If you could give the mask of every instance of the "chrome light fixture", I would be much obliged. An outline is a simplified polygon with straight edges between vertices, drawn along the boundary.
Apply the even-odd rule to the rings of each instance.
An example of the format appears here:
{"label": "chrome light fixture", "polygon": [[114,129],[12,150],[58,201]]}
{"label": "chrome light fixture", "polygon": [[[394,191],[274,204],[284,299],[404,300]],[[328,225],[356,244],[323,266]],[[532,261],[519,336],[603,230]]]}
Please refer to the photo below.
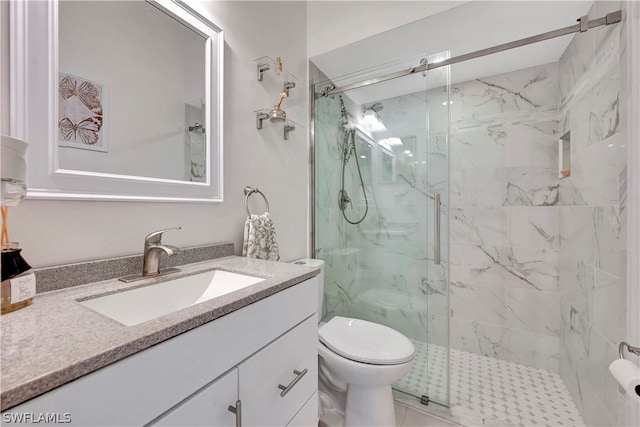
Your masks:
{"label": "chrome light fixture", "polygon": [[370,131],[374,133],[378,133],[387,131],[387,129],[380,118],[377,113],[384,108],[382,103],[377,102],[368,107],[363,110],[363,117],[361,123]]}

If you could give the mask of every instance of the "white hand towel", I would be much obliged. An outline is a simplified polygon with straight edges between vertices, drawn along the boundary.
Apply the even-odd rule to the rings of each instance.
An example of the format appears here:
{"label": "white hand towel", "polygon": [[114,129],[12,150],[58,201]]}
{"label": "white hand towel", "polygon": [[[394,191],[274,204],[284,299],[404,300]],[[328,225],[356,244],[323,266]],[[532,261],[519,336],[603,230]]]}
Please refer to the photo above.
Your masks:
{"label": "white hand towel", "polygon": [[273,222],[269,213],[266,212],[261,215],[250,215],[245,222],[244,239],[242,255],[253,258],[278,261],[280,259],[278,245],[276,241],[276,234]]}

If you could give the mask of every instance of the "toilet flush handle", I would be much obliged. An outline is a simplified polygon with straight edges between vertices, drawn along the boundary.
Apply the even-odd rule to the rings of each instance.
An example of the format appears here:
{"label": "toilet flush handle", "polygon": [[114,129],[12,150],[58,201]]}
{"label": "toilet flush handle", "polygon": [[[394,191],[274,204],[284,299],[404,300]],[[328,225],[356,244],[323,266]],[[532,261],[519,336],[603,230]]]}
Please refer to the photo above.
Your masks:
{"label": "toilet flush handle", "polygon": [[293,370],[293,372],[296,376],[291,382],[289,385],[285,386],[281,384],[278,385],[278,389],[283,390],[280,394],[281,397],[284,397],[300,380],[308,371],[307,367],[301,371],[295,370]]}

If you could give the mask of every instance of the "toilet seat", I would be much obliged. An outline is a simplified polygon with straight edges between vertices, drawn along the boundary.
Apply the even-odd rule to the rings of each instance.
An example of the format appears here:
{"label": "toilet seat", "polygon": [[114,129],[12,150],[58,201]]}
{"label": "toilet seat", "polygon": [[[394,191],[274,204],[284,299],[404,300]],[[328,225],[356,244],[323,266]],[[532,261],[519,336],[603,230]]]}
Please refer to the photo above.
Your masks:
{"label": "toilet seat", "polygon": [[320,341],[332,351],[345,358],[358,362],[381,365],[391,365],[405,363],[413,359],[414,353],[413,343],[403,335],[391,328],[375,323],[359,319],[347,318],[340,316],[336,316],[320,328],[318,332]]}

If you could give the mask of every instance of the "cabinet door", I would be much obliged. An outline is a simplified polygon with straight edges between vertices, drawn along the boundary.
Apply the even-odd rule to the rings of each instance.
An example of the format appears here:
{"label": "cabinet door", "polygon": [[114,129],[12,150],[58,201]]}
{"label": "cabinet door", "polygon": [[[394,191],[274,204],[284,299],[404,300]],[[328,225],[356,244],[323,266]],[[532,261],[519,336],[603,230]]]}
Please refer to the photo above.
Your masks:
{"label": "cabinet door", "polygon": [[285,426],[295,416],[308,400],[317,390],[317,318],[315,314],[285,334],[244,362],[239,367],[239,394],[242,401],[242,426]]}
{"label": "cabinet door", "polygon": [[238,394],[238,369],[234,367],[231,371],[198,391],[181,402],[150,424],[152,426],[236,426],[236,416],[228,410],[229,406],[235,406]]}
{"label": "cabinet door", "polygon": [[303,407],[288,424],[287,427],[302,427],[317,426],[319,419],[318,403],[319,405],[318,396],[317,392],[312,395],[312,396],[306,403]]}

